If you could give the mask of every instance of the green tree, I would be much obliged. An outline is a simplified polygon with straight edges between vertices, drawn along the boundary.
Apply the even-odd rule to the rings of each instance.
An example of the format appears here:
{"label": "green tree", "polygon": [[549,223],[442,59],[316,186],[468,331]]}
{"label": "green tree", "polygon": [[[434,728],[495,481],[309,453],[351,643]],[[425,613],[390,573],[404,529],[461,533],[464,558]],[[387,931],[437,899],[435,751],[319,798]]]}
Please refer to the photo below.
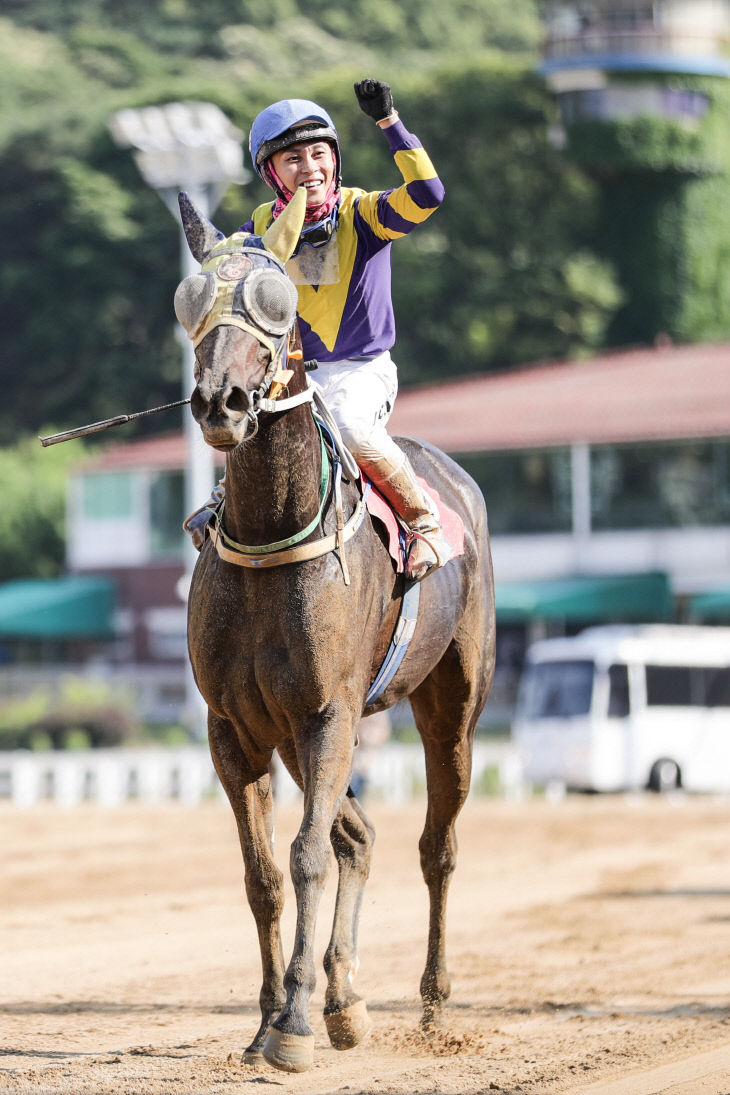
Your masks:
{"label": "green tree", "polygon": [[71,424],[133,408],[129,401],[144,391],[146,399],[168,394],[178,357],[171,325],[171,299],[177,272],[169,257],[176,254],[176,228],[156,197],[141,184],[130,157],[113,147],[105,125],[120,96],[99,79],[82,80],[71,49],[48,35],[12,28],[7,36],[0,35],[0,95],[8,94],[12,108],[0,137],[0,222],[4,243],[0,276],[2,372],[5,399],[0,417],[0,442],[10,442],[22,430],[36,430],[41,423]]}
{"label": "green tree", "polygon": [[[424,81],[413,75],[399,80],[397,100],[408,125],[423,139],[446,186],[446,201],[427,223],[393,248],[395,301],[398,323],[397,358],[403,384],[588,352],[600,346],[607,323],[621,300],[610,265],[596,258],[591,248],[596,206],[594,186],[578,168],[571,167],[547,139],[555,108],[541,80],[525,65],[491,53],[457,67],[444,66]],[[386,150],[357,118],[346,135],[345,174],[369,185],[383,186],[395,180]]]}
{"label": "green tree", "polygon": [[63,571],[65,555],[65,528],[66,490],[69,468],[83,458],[84,450],[80,442],[43,449],[35,438],[25,438],[13,446],[0,449],[0,553],[3,581],[19,578],[46,578],[58,576]]}
{"label": "green tree", "polygon": [[730,234],[725,197],[730,161],[730,144],[726,136],[730,119],[730,84],[720,77],[671,77],[671,92],[684,88],[706,100],[708,111],[691,126],[673,119],[644,117],[613,120],[583,120],[567,126],[565,155],[579,164],[597,181],[599,214],[593,250],[613,262],[624,292],[624,302],[612,319],[604,340],[610,345],[646,343],[663,334],[678,342],[728,338],[730,331],[727,302],[730,285]]}
{"label": "green tree", "polygon": [[126,29],[133,26],[138,39],[166,54],[224,57],[229,29],[241,27],[266,33],[274,42],[294,24],[323,32],[343,47],[374,46],[379,56],[406,57],[412,52],[472,51],[486,45],[506,49],[530,49],[536,46],[540,33],[535,0],[453,0],[448,6],[437,0],[363,0],[356,6],[340,0],[211,0],[205,6],[190,0],[63,0],[4,0],[3,10],[18,26],[31,27],[65,37],[80,27]]}

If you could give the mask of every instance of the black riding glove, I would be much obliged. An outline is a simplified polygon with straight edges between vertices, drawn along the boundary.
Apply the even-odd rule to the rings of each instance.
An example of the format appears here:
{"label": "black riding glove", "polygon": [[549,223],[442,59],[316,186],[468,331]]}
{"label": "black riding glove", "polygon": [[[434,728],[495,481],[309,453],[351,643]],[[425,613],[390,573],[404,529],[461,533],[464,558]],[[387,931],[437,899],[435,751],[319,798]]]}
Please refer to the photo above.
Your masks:
{"label": "black riding glove", "polygon": [[389,117],[394,111],[393,100],[389,83],[367,78],[353,85],[361,110],[377,122]]}

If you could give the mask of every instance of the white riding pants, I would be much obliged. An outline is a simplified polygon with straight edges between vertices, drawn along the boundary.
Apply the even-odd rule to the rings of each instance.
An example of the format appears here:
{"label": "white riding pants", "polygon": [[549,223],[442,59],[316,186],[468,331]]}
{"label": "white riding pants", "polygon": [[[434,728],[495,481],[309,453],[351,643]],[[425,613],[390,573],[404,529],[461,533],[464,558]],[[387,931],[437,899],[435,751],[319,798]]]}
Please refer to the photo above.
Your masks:
{"label": "white riding pants", "polygon": [[334,362],[320,363],[313,377],[322,390],[327,404],[340,430],[343,441],[358,463],[367,465],[378,464],[385,460],[393,467],[403,465],[404,455],[387,432],[386,426],[392,411],[398,388],[397,368],[387,351],[373,358],[355,358]]}

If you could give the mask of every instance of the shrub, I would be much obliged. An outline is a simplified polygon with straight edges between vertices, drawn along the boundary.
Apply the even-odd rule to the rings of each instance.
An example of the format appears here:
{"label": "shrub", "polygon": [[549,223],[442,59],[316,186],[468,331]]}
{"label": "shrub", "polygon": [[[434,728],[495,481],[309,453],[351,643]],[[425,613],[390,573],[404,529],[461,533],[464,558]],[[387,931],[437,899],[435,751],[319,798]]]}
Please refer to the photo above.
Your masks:
{"label": "shrub", "polygon": [[130,698],[116,692],[106,683],[69,677],[63,681],[58,689],[40,689],[25,698],[11,701],[0,709],[0,751],[22,748],[38,750],[42,749],[93,748],[119,746],[138,734],[139,729]]}

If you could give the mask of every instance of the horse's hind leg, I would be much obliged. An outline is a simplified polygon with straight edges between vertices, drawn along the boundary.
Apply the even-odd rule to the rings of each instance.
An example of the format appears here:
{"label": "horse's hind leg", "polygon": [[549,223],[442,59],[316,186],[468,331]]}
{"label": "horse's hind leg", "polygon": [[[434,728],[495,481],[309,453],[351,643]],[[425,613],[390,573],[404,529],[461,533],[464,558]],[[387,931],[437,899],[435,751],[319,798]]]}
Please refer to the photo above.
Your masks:
{"label": "horse's hind leg", "polygon": [[357,971],[357,942],[359,917],[364,887],[369,875],[374,830],[357,800],[349,794],[344,800],[333,825],[330,838],[338,864],[339,876],[332,934],[324,961],[328,981],[325,999],[324,1017],[330,1041],[334,1048],[340,1050],[350,1049],[358,1044],[371,1028],[365,1003],[352,989],[352,980]]}
{"label": "horse's hind leg", "polygon": [[247,896],[257,927],[263,974],[260,994],[261,1024],[252,1042],[244,1052],[243,1060],[251,1063],[263,1060],[262,1049],[270,1025],[281,1009],[285,998],[283,985],[284,963],[280,932],[280,918],[284,900],[283,877],[274,861],[272,845],[273,835],[273,807],[270,778],[268,772],[258,778],[254,778],[231,724],[211,714],[209,718],[209,735],[211,752],[216,770],[228,797],[236,820],[245,869],[245,885]]}
{"label": "horse's hind leg", "polygon": [[457,644],[453,642],[441,662],[411,698],[416,723],[424,743],[427,780],[427,815],[419,846],[422,872],[429,892],[429,926],[426,964],[420,987],[423,1004],[423,1025],[426,1029],[438,1022],[443,1004],[451,992],[445,957],[446,902],[450,880],[455,868],[457,847],[455,821],[469,791],[474,727],[486,697],[487,686],[477,672],[467,673]]}

